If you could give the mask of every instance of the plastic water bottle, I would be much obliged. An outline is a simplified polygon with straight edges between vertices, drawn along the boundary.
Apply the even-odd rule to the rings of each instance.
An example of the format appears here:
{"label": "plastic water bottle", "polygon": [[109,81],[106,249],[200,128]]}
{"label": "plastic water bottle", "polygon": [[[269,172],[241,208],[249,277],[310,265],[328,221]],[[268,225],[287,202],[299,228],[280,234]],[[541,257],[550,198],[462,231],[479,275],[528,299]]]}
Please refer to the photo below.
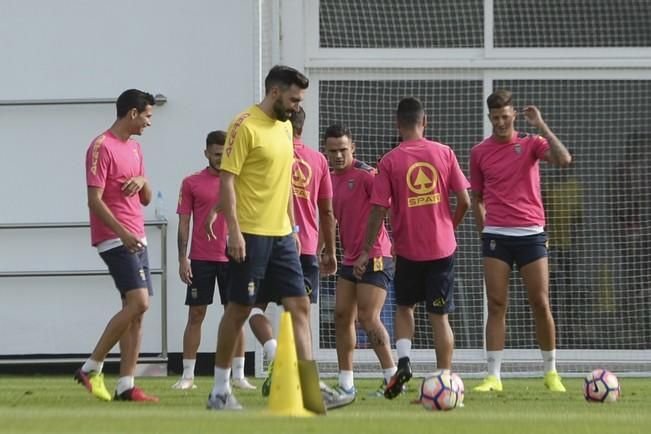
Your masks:
{"label": "plastic water bottle", "polygon": [[161,191],[157,191],[155,202],[155,216],[157,220],[165,220],[165,214],[164,207],[163,196]]}

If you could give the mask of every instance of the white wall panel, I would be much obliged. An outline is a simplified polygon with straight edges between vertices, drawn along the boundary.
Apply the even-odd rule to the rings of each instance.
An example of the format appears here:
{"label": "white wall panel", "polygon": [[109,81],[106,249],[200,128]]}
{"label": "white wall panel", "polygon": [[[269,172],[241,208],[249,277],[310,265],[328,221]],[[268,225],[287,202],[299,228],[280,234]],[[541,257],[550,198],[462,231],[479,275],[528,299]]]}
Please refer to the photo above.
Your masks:
{"label": "white wall panel", "polygon": [[[255,101],[254,53],[256,44],[253,18],[257,0],[229,1],[188,0],[183,2],[139,1],[95,1],[3,0],[0,4],[0,50],[3,66],[0,70],[0,101],[28,99],[116,98],[122,90],[132,87],[166,95],[168,103],[154,110],[153,125],[141,137],[147,173],[154,190],[163,192],[168,220],[169,312],[169,351],[179,352],[188,308],[183,305],[185,289],[177,275],[176,224],[175,205],[182,177],[205,166],[203,151],[208,130],[225,129],[236,113]],[[84,152],[92,139],[111,125],[115,117],[114,104],[97,105],[0,106],[0,223],[85,221],[89,218],[85,199]],[[0,355],[40,353],[89,353],[105,323],[120,303],[109,276],[72,278],[0,278]],[[20,235],[0,230],[0,271],[61,268],[70,269],[88,268],[88,262],[103,266],[90,244],[87,230],[80,229],[73,233],[52,231],[20,231]],[[160,299],[156,296],[148,316],[143,351],[159,351]],[[200,351],[214,351],[217,325],[222,306],[210,308]],[[158,250],[152,249],[149,260],[158,264]],[[152,219],[154,214],[151,206],[144,215]],[[159,293],[159,277],[153,279]]]}

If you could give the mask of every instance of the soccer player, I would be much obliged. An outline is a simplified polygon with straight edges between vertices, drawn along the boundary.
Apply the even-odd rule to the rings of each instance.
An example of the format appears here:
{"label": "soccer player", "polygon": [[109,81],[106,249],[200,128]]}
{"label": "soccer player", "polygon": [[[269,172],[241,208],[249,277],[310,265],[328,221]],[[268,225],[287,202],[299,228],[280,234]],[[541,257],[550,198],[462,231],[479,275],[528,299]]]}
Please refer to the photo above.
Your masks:
{"label": "soccer player", "polygon": [[104,359],[119,340],[120,347],[120,368],[119,377],[113,399],[129,401],[158,401],[157,397],[148,395],[134,385],[134,375],[142,338],[142,322],[149,305],[149,298],[153,293],[148,258],[142,207],[150,204],[152,192],[144,170],[143,154],[139,143],[131,139],[131,135],[141,135],[150,124],[155,101],[152,95],[136,89],[131,89],[123,92],[116,101],[117,119],[109,129],[93,140],[86,153],[87,198],[90,214],[91,241],[108,267],[122,300],[122,308],[109,321],[90,357],[73,377],[100,400],[110,401],[111,397],[104,384],[102,370]]}
{"label": "soccer player", "polygon": [[[290,118],[293,129],[294,159],[292,171],[293,201],[295,222],[300,246],[300,259],[306,290],[313,305],[318,302],[320,272],[327,276],[336,273],[335,224],[332,206],[332,186],[327,161],[321,153],[305,145],[301,138],[305,120],[305,110],[300,106],[298,111],[293,113]],[[270,363],[267,376],[262,386],[262,396],[268,396],[270,391],[273,363],[277,345],[270,322],[264,314],[268,302],[276,300],[263,300],[259,298],[251,311],[249,322],[252,331],[259,340]],[[323,240],[325,249],[318,257],[317,247],[320,234]]]}
{"label": "soccer player", "polygon": [[[425,301],[434,339],[437,367],[441,369],[451,369],[454,338],[447,316],[455,309],[453,294],[456,241],[454,231],[470,207],[469,184],[460,168],[454,152],[449,146],[423,138],[427,121],[423,105],[417,98],[409,97],[399,101],[396,113],[397,126],[403,141],[383,157],[378,166],[379,173],[375,179],[371,201],[373,205],[368,221],[365,239],[360,256],[355,263],[355,272],[358,276],[367,270],[367,260],[388,209],[391,208],[394,245],[396,257],[395,294],[396,299],[395,334],[398,357],[398,369],[385,388],[384,396],[391,400],[401,393],[403,386],[412,376],[410,361],[411,344],[415,332],[414,309],[416,302]],[[457,203],[453,214],[449,205],[449,195],[455,193]]]}
{"label": "soccer player", "polygon": [[[227,283],[226,224],[221,214],[211,226],[212,238],[207,237],[203,230],[203,223],[213,207],[218,201],[220,186],[219,170],[226,136],[225,131],[212,131],[207,136],[204,154],[208,161],[208,167],[185,178],[181,186],[177,211],[179,215],[178,237],[179,276],[187,286],[185,305],[189,305],[188,318],[183,337],[183,375],[172,387],[181,390],[196,388],[194,384],[194,375],[196,356],[201,339],[201,329],[208,305],[212,304],[215,290],[215,282],[218,282],[220,299],[225,306],[227,300],[226,287]],[[244,389],[255,389],[244,376],[244,333],[241,329],[233,359],[232,387]],[[192,219],[192,238],[189,258],[187,254],[191,217]]]}
{"label": "soccer player", "polygon": [[[293,158],[292,129],[289,118],[299,107],[309,83],[308,78],[295,69],[287,66],[274,66],[265,78],[265,96],[262,101],[238,115],[229,127],[224,154],[221,165],[221,186],[220,203],[228,228],[227,251],[230,259],[229,266],[228,302],[219,327],[215,366],[215,381],[206,406],[211,410],[238,410],[242,408],[231,391],[229,380],[231,360],[239,332],[246,321],[261,289],[267,291],[262,296],[272,300],[280,299],[286,311],[291,313],[298,359],[313,361],[309,315],[310,302],[306,292],[296,243],[291,192],[291,182]],[[340,406],[353,402],[342,396],[324,393],[326,407]]]}
{"label": "soccer player", "polygon": [[512,92],[498,89],[487,98],[488,114],[494,133],[472,149],[470,164],[473,211],[477,228],[481,234],[484,276],[488,303],[488,317],[486,327],[486,343],[488,366],[488,375],[475,391],[503,391],[500,375],[502,356],[505,343],[505,322],[510,274],[514,262],[519,268],[534,317],[537,339],[541,349],[544,367],[544,385],[553,392],[566,392],[556,368],[555,347],[555,325],[549,305],[547,239],[544,229],[545,218],[540,189],[539,159],[563,168],[571,163],[571,155],[544,121],[538,108],[534,106],[525,107],[522,113],[529,124],[540,131],[541,135],[516,132],[514,126],[517,114],[512,102]]}
{"label": "soccer player", "polygon": [[[358,318],[379,361],[386,381],[392,377],[396,370],[391,352],[389,336],[379,317],[393,276],[394,267],[391,252],[391,243],[383,223],[377,228],[380,232],[379,238],[370,244],[365,261],[370,267],[356,277],[353,272],[353,264],[361,255],[364,229],[371,207],[370,201],[375,173],[372,167],[354,158],[355,147],[350,130],[346,127],[334,124],[328,127],[324,134],[324,142],[325,152],[333,169],[332,173],[334,214],[339,226],[340,239],[343,250],[342,267],[335,290],[335,317],[336,345],[339,368],[339,379],[337,388],[340,393],[356,396],[353,374],[353,353],[356,343],[355,320]],[[384,383],[381,387],[383,393]]]}

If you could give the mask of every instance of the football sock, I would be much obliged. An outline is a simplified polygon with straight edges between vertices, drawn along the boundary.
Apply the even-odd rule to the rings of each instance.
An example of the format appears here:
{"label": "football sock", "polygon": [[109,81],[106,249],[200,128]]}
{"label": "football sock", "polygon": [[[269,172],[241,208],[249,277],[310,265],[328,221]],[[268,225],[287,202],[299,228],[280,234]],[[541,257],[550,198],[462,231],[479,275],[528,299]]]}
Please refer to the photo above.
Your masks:
{"label": "football sock", "polygon": [[230,382],[229,382],[231,370],[230,368],[223,369],[216,367],[214,369],[214,383],[212,391],[212,396],[219,395],[225,395],[231,393],[230,386]]}
{"label": "football sock", "polygon": [[404,357],[410,357],[412,343],[410,339],[401,338],[396,341],[396,347],[398,358],[399,359],[403,358]]}
{"label": "football sock", "polygon": [[555,349],[550,351],[545,351],[541,350],[543,361],[543,369],[544,373],[552,371],[556,371],[556,364]]}
{"label": "football sock", "polygon": [[183,359],[183,372],[182,377],[186,379],[193,379],[194,377],[194,372],[196,363],[196,359]]}
{"label": "football sock", "polygon": [[487,358],[488,374],[495,376],[500,381],[501,366],[503,351],[487,351],[486,354]]}
{"label": "football sock", "polygon": [[339,385],[346,390],[350,390],[354,385],[354,378],[353,371],[351,370],[343,370],[339,372]]}
{"label": "football sock", "polygon": [[232,378],[240,380],[244,378],[245,357],[235,357],[233,358],[232,367]]}
{"label": "football sock", "polygon": [[101,362],[96,361],[89,358],[85,361],[86,362],[82,365],[81,370],[86,373],[93,371],[98,372],[96,373],[101,373],[103,368],[103,361]]}
{"label": "football sock", "polygon": [[268,361],[273,361],[275,358],[277,346],[277,342],[276,340],[272,338],[265,342],[263,346],[264,353],[265,353]]}
{"label": "football sock", "polygon": [[394,367],[383,369],[383,374],[385,382],[388,383],[392,376],[396,373],[397,369],[398,368],[394,366]]}
{"label": "football sock", "polygon": [[133,388],[135,384],[134,376],[121,376],[123,377],[119,377],[116,387],[116,391],[118,395],[119,395],[128,390]]}

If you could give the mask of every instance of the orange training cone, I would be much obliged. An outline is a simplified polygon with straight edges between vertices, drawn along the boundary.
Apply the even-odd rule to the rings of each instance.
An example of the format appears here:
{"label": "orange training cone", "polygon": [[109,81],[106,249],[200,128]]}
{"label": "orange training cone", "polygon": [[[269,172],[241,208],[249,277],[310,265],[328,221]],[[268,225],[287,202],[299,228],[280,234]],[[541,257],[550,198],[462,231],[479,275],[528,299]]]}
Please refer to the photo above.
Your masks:
{"label": "orange training cone", "polygon": [[304,408],[295,342],[291,317],[289,312],[283,312],[281,315],[277,352],[274,362],[271,390],[269,400],[269,410],[274,415],[303,417],[316,415]]}

